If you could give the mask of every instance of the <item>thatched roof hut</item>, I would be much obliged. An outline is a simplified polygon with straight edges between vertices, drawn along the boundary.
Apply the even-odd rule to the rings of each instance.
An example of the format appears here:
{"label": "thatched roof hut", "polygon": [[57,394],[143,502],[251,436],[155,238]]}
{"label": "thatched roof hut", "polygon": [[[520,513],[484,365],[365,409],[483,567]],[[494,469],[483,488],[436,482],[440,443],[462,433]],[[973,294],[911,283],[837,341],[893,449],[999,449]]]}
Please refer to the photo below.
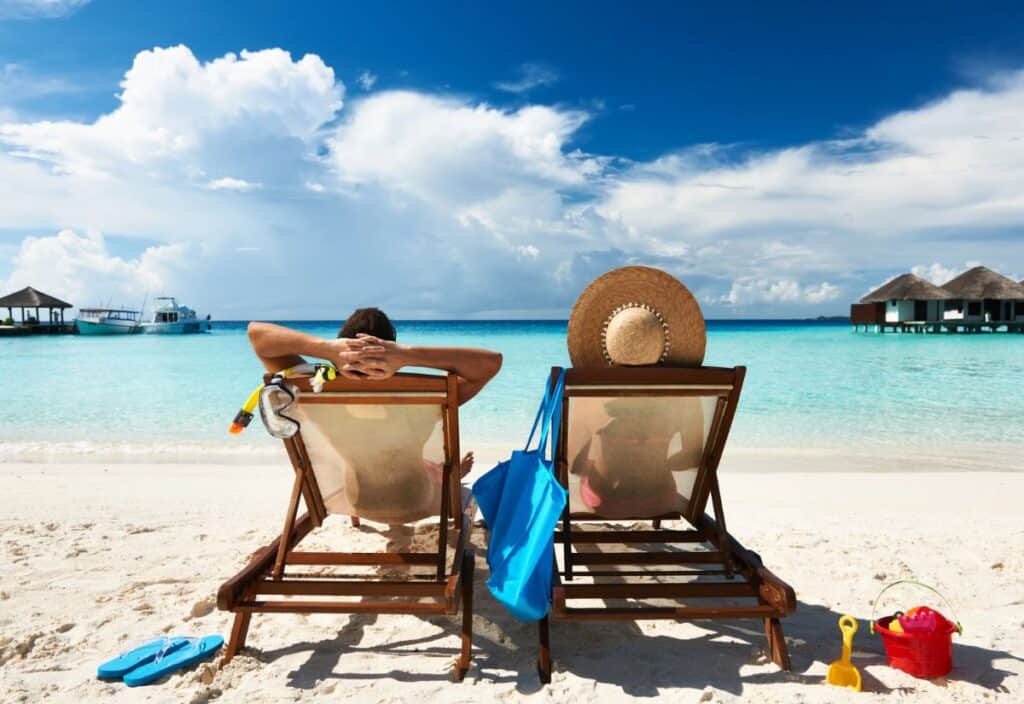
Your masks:
{"label": "thatched roof hut", "polygon": [[879,303],[892,300],[946,300],[954,297],[950,292],[910,272],[896,277],[860,299],[860,304],[873,303]]}
{"label": "thatched roof hut", "polygon": [[977,266],[967,271],[944,284],[943,288],[950,292],[956,298],[971,300],[1024,300],[1024,285],[1017,282],[984,266]]}
{"label": "thatched roof hut", "polygon": [[[39,323],[40,309],[47,309],[50,314],[50,321],[55,322],[59,317],[59,322],[63,324],[63,310],[73,308],[73,305],[55,297],[37,290],[31,287],[27,287],[21,290],[0,298],[0,309],[7,308],[8,318],[13,319],[15,309],[20,309],[22,323]],[[35,315],[31,320],[25,310],[35,310]],[[53,312],[59,310],[59,315]]]}
{"label": "thatched roof hut", "polygon": [[73,308],[73,305],[31,287],[26,287],[21,290],[0,298],[0,308],[41,308],[64,309]]}

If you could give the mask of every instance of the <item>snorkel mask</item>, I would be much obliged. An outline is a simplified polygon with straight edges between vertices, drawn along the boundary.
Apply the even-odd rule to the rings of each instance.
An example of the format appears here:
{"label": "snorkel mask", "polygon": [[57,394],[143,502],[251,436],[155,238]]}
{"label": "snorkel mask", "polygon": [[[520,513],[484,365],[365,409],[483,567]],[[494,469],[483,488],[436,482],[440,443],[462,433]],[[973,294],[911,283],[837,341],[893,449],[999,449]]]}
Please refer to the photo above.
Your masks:
{"label": "snorkel mask", "polygon": [[231,434],[240,434],[249,424],[257,405],[264,425],[270,435],[277,438],[286,439],[295,435],[300,430],[300,422],[284,412],[295,403],[298,390],[285,382],[287,378],[299,375],[310,375],[310,385],[315,394],[321,392],[325,383],[337,379],[337,371],[332,365],[320,363],[314,364],[306,363],[280,371],[273,376],[270,381],[256,389],[249,397],[236,416],[229,429]]}
{"label": "snorkel mask", "polygon": [[267,431],[271,436],[282,439],[290,438],[298,432],[300,425],[298,421],[284,412],[295,403],[296,393],[295,388],[287,385],[282,377],[276,376],[260,390],[258,405],[261,418]]}

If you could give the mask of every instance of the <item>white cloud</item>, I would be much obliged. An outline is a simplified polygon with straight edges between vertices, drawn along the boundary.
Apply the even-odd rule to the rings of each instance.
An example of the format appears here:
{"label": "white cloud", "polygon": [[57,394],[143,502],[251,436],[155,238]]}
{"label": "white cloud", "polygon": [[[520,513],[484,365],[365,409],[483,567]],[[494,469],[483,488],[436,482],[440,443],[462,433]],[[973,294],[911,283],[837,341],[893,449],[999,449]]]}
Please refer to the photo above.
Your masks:
{"label": "white cloud", "polygon": [[734,281],[728,293],[723,297],[723,301],[733,305],[742,305],[762,303],[818,304],[836,299],[840,292],[840,288],[828,282],[822,282],[803,286],[793,279],[772,280],[762,279],[746,279]]}
{"label": "white cloud", "polygon": [[931,228],[1015,225],[1024,217],[1024,196],[1016,185],[1024,179],[1024,139],[1019,130],[1019,116],[1024,113],[1024,71],[1006,76],[983,88],[959,91],[934,103],[885,118],[855,137],[841,141],[820,142],[734,159],[731,152],[713,149],[675,154],[636,167],[611,185],[601,211],[633,227],[671,239],[682,232],[694,239],[711,237],[723,232],[748,230],[760,237],[814,232],[818,245],[852,236],[891,239]]}
{"label": "white cloud", "polygon": [[[228,55],[204,64],[199,62],[186,46],[140,52],[122,82],[119,108],[89,124],[67,121],[0,125],[0,140],[21,155],[50,163],[61,173],[105,177],[131,169],[157,173],[166,172],[177,179],[203,169],[210,162],[223,158],[224,149],[252,149],[255,143],[286,139],[309,140],[342,106],[344,86],[335,81],[334,74],[317,56],[308,55],[295,62],[287,52],[277,49]],[[253,170],[273,171],[273,164],[259,169],[254,163]]]}
{"label": "white cloud", "polygon": [[102,235],[92,231],[81,235],[65,229],[54,236],[25,237],[13,259],[13,271],[6,281],[0,282],[0,290],[16,290],[30,285],[79,306],[98,305],[112,296],[117,304],[130,302],[138,306],[145,291],[163,291],[181,270],[188,266],[186,245],[178,244],[149,247],[136,259],[124,259],[111,254]]}
{"label": "white cloud", "polygon": [[231,177],[224,177],[207,182],[206,187],[211,190],[223,190],[243,192],[261,188],[263,184],[249,182],[243,179],[239,179]]}
{"label": "white cloud", "polygon": [[440,97],[405,91],[391,91],[376,94],[357,103],[330,140],[330,161],[340,179],[348,185],[375,184],[387,190],[415,197],[457,216],[468,209],[480,207],[513,191],[553,192],[586,185],[587,179],[601,169],[595,160],[565,152],[568,140],[588,116],[584,113],[535,105],[510,112],[449,97]]}
{"label": "white cloud", "polygon": [[513,80],[496,82],[493,86],[502,91],[519,94],[527,92],[535,88],[555,84],[559,79],[559,75],[554,69],[543,64],[533,63],[524,63],[519,68],[519,77]]}
{"label": "white cloud", "polygon": [[0,0],[0,20],[7,19],[56,18],[67,16],[88,3],[91,0]]}
{"label": "white cloud", "polygon": [[374,73],[367,70],[359,74],[357,81],[361,88],[365,91],[370,91],[378,81],[378,76]]}
{"label": "white cloud", "polygon": [[27,66],[17,63],[6,63],[0,66],[0,103],[9,107],[24,101],[51,95],[74,92],[78,89],[68,81],[58,77],[37,74]]}
{"label": "white cloud", "polygon": [[979,261],[970,261],[961,266],[946,267],[942,263],[934,262],[929,265],[916,265],[912,267],[911,272],[916,275],[927,280],[936,285],[941,285],[949,281],[969,269],[979,265]]}

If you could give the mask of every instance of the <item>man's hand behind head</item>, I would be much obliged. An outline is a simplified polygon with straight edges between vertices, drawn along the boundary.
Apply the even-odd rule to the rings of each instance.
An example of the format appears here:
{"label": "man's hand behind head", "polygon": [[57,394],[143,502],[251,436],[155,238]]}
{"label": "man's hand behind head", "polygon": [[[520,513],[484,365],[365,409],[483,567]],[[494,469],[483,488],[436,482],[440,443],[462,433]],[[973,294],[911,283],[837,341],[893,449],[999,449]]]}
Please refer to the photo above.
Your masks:
{"label": "man's hand behind head", "polygon": [[384,352],[384,348],[361,338],[338,338],[327,342],[331,354],[329,358],[343,377],[355,380],[369,378],[387,378],[373,372],[377,367],[371,361]]}

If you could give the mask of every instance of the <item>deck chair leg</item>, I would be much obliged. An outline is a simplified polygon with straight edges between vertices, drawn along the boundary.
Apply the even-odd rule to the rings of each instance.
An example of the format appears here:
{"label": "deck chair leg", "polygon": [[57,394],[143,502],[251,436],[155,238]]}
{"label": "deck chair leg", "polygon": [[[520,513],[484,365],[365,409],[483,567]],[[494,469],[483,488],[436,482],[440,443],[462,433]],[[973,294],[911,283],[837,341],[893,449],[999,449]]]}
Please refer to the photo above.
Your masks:
{"label": "deck chair leg", "polygon": [[768,642],[769,654],[773,662],[781,669],[787,671],[791,670],[791,663],[780,620],[777,618],[764,618],[764,625]]}
{"label": "deck chair leg", "polygon": [[538,654],[538,675],[542,684],[549,684],[551,681],[551,672],[552,668],[550,646],[550,639],[549,616],[546,616],[538,622],[539,641]]}
{"label": "deck chair leg", "polygon": [[303,475],[297,471],[285,519],[274,565],[271,575],[274,580],[278,580],[282,578],[288,553],[291,548],[291,542],[299,505],[303,483]]}
{"label": "deck chair leg", "polygon": [[725,571],[725,577],[730,580],[733,579],[734,567],[731,552],[728,547],[729,539],[725,522],[725,518],[720,489],[716,473],[713,473],[711,479],[711,493],[715,515],[716,522],[718,529],[719,549],[723,556],[723,563]]}
{"label": "deck chair leg", "polygon": [[223,667],[228,664],[233,657],[244,647],[252,614],[250,611],[236,613],[227,647],[220,662],[220,666]]}
{"label": "deck chair leg", "polygon": [[454,673],[454,680],[461,682],[470,667],[472,643],[473,599],[475,564],[475,554],[468,550],[463,557],[461,580],[462,580],[462,609],[461,652]]}
{"label": "deck chair leg", "polygon": [[351,526],[356,528],[360,527],[361,523],[360,518],[354,515],[350,517]]}
{"label": "deck chair leg", "polygon": [[654,529],[657,530],[661,528],[662,520],[659,518],[655,518],[657,519],[653,519],[652,524]]}

